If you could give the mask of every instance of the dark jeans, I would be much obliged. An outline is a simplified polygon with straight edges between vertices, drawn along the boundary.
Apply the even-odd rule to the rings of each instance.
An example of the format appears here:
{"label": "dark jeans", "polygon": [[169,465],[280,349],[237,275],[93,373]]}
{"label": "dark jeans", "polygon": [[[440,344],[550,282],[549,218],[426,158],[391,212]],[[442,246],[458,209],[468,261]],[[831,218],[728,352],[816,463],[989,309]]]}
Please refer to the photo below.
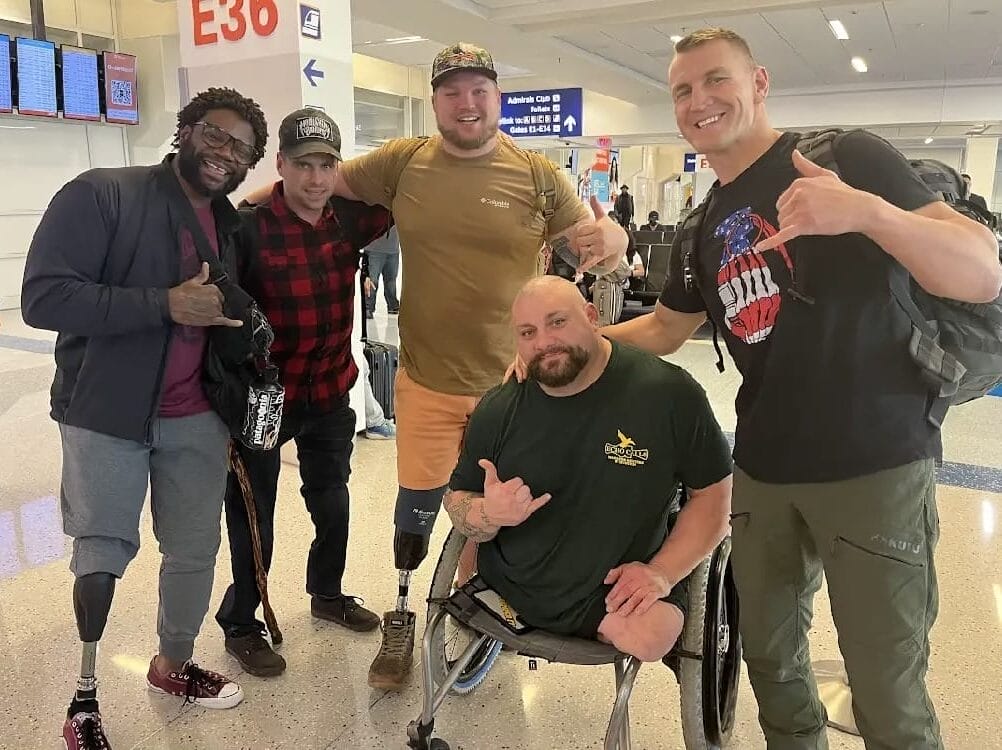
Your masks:
{"label": "dark jeans", "polygon": [[[238,445],[252,487],[260,532],[264,567],[270,569],[274,542],[274,519],[278,480],[281,467],[280,446],[292,439],[296,441],[302,485],[301,491],[315,528],[315,537],[310,549],[307,566],[306,591],[311,595],[327,598],[339,596],[346,560],[349,518],[348,482],[356,416],[346,400],[326,414],[316,414],[293,407],[283,417],[278,447],[270,451],[253,451]],[[254,617],[261,600],[256,584],[252,546],[247,512],[235,473],[229,472],[225,508],[230,547],[233,582],[226,591],[216,619],[228,636],[240,636],[264,630],[264,624]]]}
{"label": "dark jeans", "polygon": [[400,258],[399,253],[388,253],[367,251],[369,276],[375,288],[366,297],[366,307],[369,312],[374,312],[376,304],[376,299],[382,275],[384,296],[388,310],[398,310],[400,305],[397,293],[396,282],[399,270]]}

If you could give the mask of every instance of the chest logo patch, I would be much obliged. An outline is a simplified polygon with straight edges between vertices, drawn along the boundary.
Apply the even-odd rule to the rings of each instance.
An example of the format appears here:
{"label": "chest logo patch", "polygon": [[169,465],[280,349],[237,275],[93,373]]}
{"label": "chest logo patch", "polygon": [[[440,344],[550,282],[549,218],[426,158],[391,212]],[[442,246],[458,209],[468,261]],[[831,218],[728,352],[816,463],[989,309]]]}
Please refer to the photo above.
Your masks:
{"label": "chest logo patch", "polygon": [[493,199],[491,198],[483,197],[479,200],[481,204],[491,206],[497,208],[508,209],[512,206],[509,201]]}
{"label": "chest logo patch", "polygon": [[793,264],[784,244],[760,254],[753,250],[755,244],[778,233],[775,228],[747,206],[734,212],[716,227],[713,237],[722,238],[724,243],[717,280],[719,296],[723,305],[726,324],[733,335],[747,344],[759,343],[767,339],[774,327],[782,302],[781,290],[773,278],[767,259],[767,253],[777,253],[792,276]]}
{"label": "chest logo patch", "polygon": [[618,465],[633,467],[644,465],[649,458],[649,450],[638,448],[634,439],[625,435],[621,430],[617,430],[618,443],[605,443],[605,454],[607,459]]}

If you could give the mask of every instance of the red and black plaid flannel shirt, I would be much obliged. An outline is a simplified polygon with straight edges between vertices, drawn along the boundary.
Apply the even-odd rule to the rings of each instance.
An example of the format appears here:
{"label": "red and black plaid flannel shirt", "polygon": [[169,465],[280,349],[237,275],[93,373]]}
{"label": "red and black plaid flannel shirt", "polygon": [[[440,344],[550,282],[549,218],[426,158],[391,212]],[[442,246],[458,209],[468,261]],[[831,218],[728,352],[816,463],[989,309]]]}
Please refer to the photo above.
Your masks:
{"label": "red and black plaid flannel shirt", "polygon": [[[356,380],[359,372],[351,353],[356,277],[361,249],[388,230],[391,215],[385,208],[356,203],[352,217],[338,217],[329,205],[315,228],[290,211],[284,198],[283,183],[277,182],[270,199],[257,210],[260,241],[254,276],[249,287],[274,329],[273,361],[279,367],[287,405],[304,405],[317,414],[331,411],[348,392]],[[352,221],[356,226],[343,226],[342,221]]]}

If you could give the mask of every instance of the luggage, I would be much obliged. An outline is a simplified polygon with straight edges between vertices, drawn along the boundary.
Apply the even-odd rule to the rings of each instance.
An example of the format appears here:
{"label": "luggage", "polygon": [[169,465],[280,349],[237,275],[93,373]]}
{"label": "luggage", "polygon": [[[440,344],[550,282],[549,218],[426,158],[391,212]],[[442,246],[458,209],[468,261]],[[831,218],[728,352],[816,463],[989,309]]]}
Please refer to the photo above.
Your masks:
{"label": "luggage", "polygon": [[364,342],[364,354],[369,366],[369,378],[373,393],[383,410],[386,419],[394,419],[394,384],[398,366],[399,354],[396,346],[368,340]]}
{"label": "luggage", "polygon": [[592,301],[598,311],[599,324],[604,326],[617,323],[622,313],[624,302],[624,292],[621,281],[617,281],[607,276],[597,278],[592,293]]}

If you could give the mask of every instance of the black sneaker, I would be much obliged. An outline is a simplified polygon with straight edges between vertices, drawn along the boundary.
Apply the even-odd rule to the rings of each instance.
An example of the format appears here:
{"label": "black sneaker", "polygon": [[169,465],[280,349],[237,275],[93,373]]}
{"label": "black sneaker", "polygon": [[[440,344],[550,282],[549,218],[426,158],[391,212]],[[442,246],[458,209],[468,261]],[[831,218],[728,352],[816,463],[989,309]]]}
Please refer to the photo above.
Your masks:
{"label": "black sneaker", "polygon": [[379,626],[380,622],[379,616],[362,606],[362,600],[349,594],[335,598],[324,598],[313,596],[311,603],[311,613],[314,617],[336,623],[356,632],[364,632],[373,630]]}
{"label": "black sneaker", "polygon": [[66,750],[110,750],[111,746],[103,730],[101,717],[97,701],[86,701],[80,702],[74,701],[70,708],[63,726],[63,739]]}
{"label": "black sneaker", "polygon": [[225,648],[227,652],[237,659],[243,669],[249,674],[260,677],[272,677],[282,674],[286,668],[286,662],[282,656],[276,653],[266,639],[259,633],[252,633],[244,636],[226,636],[225,641]]}

